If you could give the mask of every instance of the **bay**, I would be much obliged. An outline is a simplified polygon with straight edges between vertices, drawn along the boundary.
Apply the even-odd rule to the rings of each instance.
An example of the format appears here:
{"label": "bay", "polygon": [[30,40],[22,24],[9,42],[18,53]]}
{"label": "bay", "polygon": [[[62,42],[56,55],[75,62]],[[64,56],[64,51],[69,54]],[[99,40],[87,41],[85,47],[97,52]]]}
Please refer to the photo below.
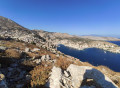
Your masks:
{"label": "bay", "polygon": [[88,62],[95,66],[102,65],[106,66],[113,70],[117,72],[120,72],[120,54],[112,53],[108,51],[105,51],[101,49],[94,48],[90,48],[82,50],[78,50],[73,48],[67,47],[63,45],[60,44],[58,48],[57,49],[63,53],[74,57],[80,59],[80,61],[87,62]]}

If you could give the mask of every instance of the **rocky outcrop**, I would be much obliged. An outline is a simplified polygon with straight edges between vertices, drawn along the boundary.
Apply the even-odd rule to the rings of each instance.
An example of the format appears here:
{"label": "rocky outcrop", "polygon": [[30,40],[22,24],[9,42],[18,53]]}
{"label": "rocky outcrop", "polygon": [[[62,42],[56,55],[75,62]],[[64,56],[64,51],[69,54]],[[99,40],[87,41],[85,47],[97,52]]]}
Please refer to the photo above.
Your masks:
{"label": "rocky outcrop", "polygon": [[62,75],[62,70],[60,68],[54,67],[53,66],[52,72],[50,78],[50,88],[62,88],[59,86],[61,86],[60,82]]}
{"label": "rocky outcrop", "polygon": [[92,85],[88,87],[87,85],[81,86],[81,85],[83,81],[83,80],[88,79],[93,79],[96,83],[96,85],[98,85],[102,88],[118,88],[109,78],[99,71],[98,70],[91,67],[85,66],[79,66],[71,64],[63,74],[63,72],[60,68],[54,67],[53,67],[50,78],[49,77],[50,88],[62,88],[60,87],[65,88],[97,88],[93,85]]}
{"label": "rocky outcrop", "polygon": [[70,65],[67,70],[71,75],[72,77],[72,86],[73,84],[74,88],[78,88],[81,84],[79,83],[82,83],[83,79],[92,79],[96,81],[102,88],[117,88],[117,86],[106,76],[99,71],[93,68],[86,66],[82,66]]}
{"label": "rocky outcrop", "polygon": [[56,62],[56,60],[52,60],[50,56],[51,55],[43,55],[41,58],[35,59],[32,61],[38,64],[42,63],[43,62],[54,62],[52,63]]}

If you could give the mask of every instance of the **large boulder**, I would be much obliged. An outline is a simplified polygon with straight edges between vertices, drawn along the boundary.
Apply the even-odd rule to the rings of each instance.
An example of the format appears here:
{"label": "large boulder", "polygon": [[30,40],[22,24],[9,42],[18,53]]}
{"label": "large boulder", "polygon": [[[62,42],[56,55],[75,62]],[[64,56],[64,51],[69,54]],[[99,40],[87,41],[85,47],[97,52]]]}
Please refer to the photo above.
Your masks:
{"label": "large boulder", "polygon": [[93,85],[89,86],[87,85],[81,86],[82,83],[84,79],[93,79],[96,83],[96,85],[98,85],[103,88],[118,88],[109,78],[99,71],[98,70],[88,66],[79,66],[71,64],[67,69],[68,70],[62,71],[62,69],[54,66],[52,70],[51,75],[49,78],[49,85],[50,83],[49,87],[52,88],[97,88],[97,86]]}
{"label": "large boulder", "polygon": [[91,67],[85,66],[79,66],[71,64],[67,69],[67,70],[70,74],[72,78],[71,82],[72,80],[72,84],[73,88],[79,88],[80,87],[83,80],[84,79],[92,79],[96,81],[102,88],[118,88],[109,78],[99,71],[98,70]]}
{"label": "large boulder", "polygon": [[51,75],[49,79],[51,80],[49,80],[50,86],[50,88],[61,88],[60,85],[60,81],[62,76],[62,72],[61,68],[56,67],[54,66],[52,70]]}

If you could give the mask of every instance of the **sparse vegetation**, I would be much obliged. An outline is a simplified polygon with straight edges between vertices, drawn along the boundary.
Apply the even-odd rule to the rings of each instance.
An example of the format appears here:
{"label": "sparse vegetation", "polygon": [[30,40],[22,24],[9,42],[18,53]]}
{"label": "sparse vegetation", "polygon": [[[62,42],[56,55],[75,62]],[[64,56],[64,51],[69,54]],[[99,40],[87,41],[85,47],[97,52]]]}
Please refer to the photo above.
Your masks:
{"label": "sparse vegetation", "polygon": [[71,64],[73,64],[73,61],[71,61],[67,58],[61,56],[60,58],[59,56],[59,60],[58,58],[55,65],[56,65],[56,66],[61,68],[65,70],[66,68],[67,70],[67,67]]}
{"label": "sparse vegetation", "polygon": [[[8,68],[10,64],[13,63],[12,60],[13,59],[17,60],[25,58],[26,59],[22,62],[21,66],[23,66],[26,71],[31,74],[31,79],[29,83],[28,81],[28,85],[26,88],[30,87],[35,88],[44,88],[44,85],[47,81],[49,77],[49,73],[50,73],[53,66],[53,64],[49,62],[42,62],[40,65],[36,66],[38,65],[31,60],[28,59],[33,57],[37,58],[41,58],[42,55],[48,55],[46,54],[50,55],[51,59],[54,60],[54,59],[56,60],[55,65],[56,66],[61,68],[65,71],[70,64],[75,64],[81,66],[90,66],[99,70],[110,78],[111,78],[112,81],[120,87],[120,77],[119,79],[120,73],[115,72],[106,67],[102,66],[104,67],[98,67],[100,66],[97,67],[93,66],[87,62],[80,62],[80,61],[76,59],[76,60],[73,58],[69,58],[65,56],[67,55],[62,55],[62,54],[58,57],[57,58],[56,54],[50,53],[52,52],[45,50],[47,49],[40,48],[40,49],[40,51],[32,52],[27,52],[29,53],[23,52],[25,53],[21,53],[18,51],[24,51],[26,47],[32,50],[34,48],[39,48],[35,45],[34,44],[30,44],[22,42],[18,42],[14,40],[7,41],[5,40],[1,40],[2,42],[0,44],[2,46],[4,46],[8,48],[8,49],[3,52],[0,52],[0,62],[2,65],[3,66],[4,64],[7,65]],[[104,72],[103,68],[106,70]],[[26,69],[31,68],[28,70]]]}
{"label": "sparse vegetation", "polygon": [[5,52],[7,57],[11,58],[20,59],[21,55],[22,54],[14,49],[7,49]]}
{"label": "sparse vegetation", "polygon": [[50,74],[52,67],[52,65],[53,64],[44,62],[40,65],[35,67],[30,73],[32,75],[31,86],[31,87],[36,88],[41,88],[41,86],[43,86],[46,82],[49,76],[49,72]]}

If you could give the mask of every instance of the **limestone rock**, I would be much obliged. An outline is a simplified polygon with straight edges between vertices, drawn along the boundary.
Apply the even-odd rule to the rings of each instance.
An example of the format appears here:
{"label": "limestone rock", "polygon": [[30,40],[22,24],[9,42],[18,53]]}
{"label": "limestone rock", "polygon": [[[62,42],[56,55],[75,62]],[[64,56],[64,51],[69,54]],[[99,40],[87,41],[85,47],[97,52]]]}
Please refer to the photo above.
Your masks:
{"label": "limestone rock", "polygon": [[32,52],[39,51],[41,50],[38,48],[34,48],[32,51]]}
{"label": "limestone rock", "polygon": [[41,62],[41,59],[34,59],[36,60],[32,61],[38,64]]}
{"label": "limestone rock", "polygon": [[43,61],[45,60],[45,56],[44,54],[41,58],[42,62]]}
{"label": "limestone rock", "polygon": [[29,48],[25,48],[25,52],[29,52],[31,50]]}
{"label": "limestone rock", "polygon": [[64,71],[65,76],[68,77],[69,75],[67,71]]}
{"label": "limestone rock", "polygon": [[97,86],[93,85],[89,86],[86,85],[82,86],[81,85],[84,79],[93,79],[96,83],[96,85],[98,84],[100,87],[105,88],[118,88],[109,78],[99,71],[98,70],[88,66],[79,66],[71,64],[67,69],[67,71],[66,69],[63,74],[62,71],[63,73],[62,69],[54,66],[52,70],[51,75],[49,78],[49,82],[50,86],[48,87],[53,88],[96,88]]}
{"label": "limestone rock", "polygon": [[60,82],[62,74],[62,70],[59,68],[54,66],[52,70],[52,72],[50,78],[50,88],[60,88]]}
{"label": "limestone rock", "polygon": [[0,46],[0,51],[5,51],[7,48],[3,46]]}
{"label": "limestone rock", "polygon": [[49,55],[43,55],[41,58],[42,61],[47,61],[51,59]]}
{"label": "limestone rock", "polygon": [[69,71],[72,77],[72,81],[71,79],[73,88],[79,88],[84,78],[85,79],[93,79],[103,88],[118,88],[109,78],[96,69],[92,68],[93,67],[83,66],[79,66],[71,64],[67,69],[67,71]]}

